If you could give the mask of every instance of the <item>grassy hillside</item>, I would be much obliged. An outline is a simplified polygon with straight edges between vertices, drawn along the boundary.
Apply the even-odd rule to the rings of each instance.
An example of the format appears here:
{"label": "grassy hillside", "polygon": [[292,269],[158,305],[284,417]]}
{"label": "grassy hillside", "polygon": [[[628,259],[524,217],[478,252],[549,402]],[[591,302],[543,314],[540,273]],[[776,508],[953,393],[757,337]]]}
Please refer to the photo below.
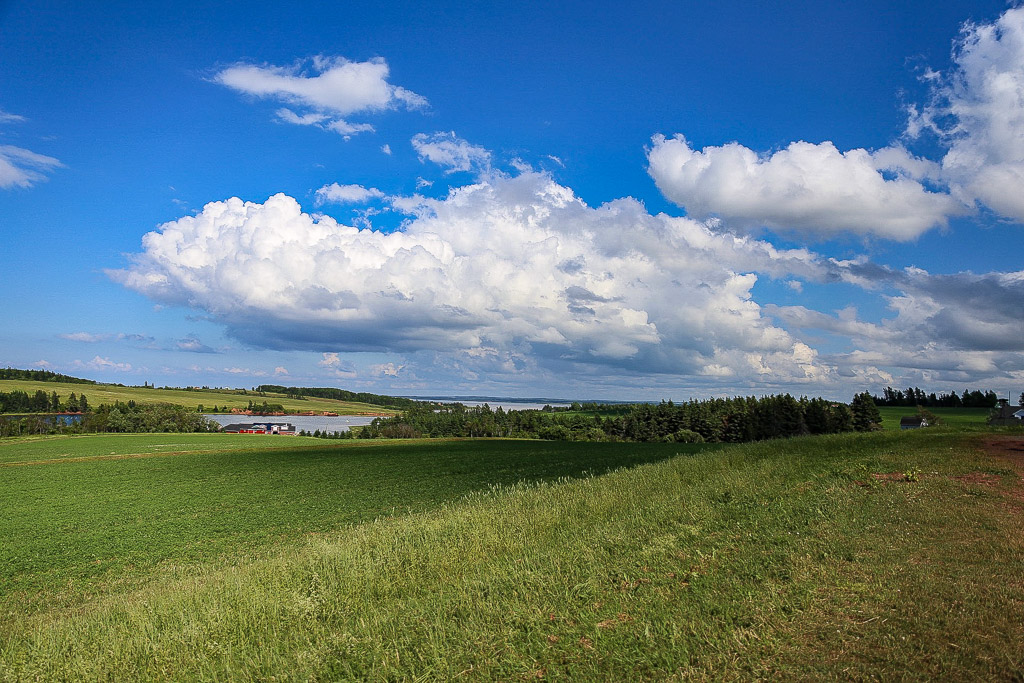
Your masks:
{"label": "grassy hillside", "polygon": [[[0,677],[7,679],[406,680],[558,678],[576,680],[648,680],[707,678],[1019,680],[1024,674],[1023,540],[1019,533],[1024,504],[1020,460],[995,459],[978,449],[992,437],[925,430],[797,439],[723,448],[584,479],[551,481],[554,471],[526,478],[537,483],[480,491],[486,481],[515,481],[532,448],[547,450],[534,464],[600,457],[603,445],[486,441],[309,449],[140,458],[0,468],[16,498],[2,517],[10,574],[21,588],[7,592],[0,630]],[[639,459],[660,457],[662,445],[625,444]],[[88,582],[95,561],[115,567],[100,584]],[[246,547],[255,537],[272,546]],[[122,570],[137,580],[117,583]]]}
{"label": "grassy hillside", "polygon": [[125,387],[104,384],[90,385],[53,382],[35,382],[23,380],[0,380],[0,392],[19,390],[32,394],[40,390],[48,394],[55,392],[64,400],[72,393],[79,395],[85,393],[91,405],[103,403],[126,402],[133,400],[138,403],[171,403],[195,408],[201,405],[208,409],[215,407],[245,409],[250,401],[282,404],[287,412],[316,411],[329,411],[344,415],[369,414],[395,414],[396,411],[369,404],[314,398],[299,400],[280,394],[268,393],[262,396],[249,392],[245,394],[235,390],[184,390]]}
{"label": "grassy hillside", "polygon": [[67,604],[112,582],[123,583],[130,578],[145,579],[159,563],[200,564],[228,555],[256,551],[308,533],[322,532],[355,522],[423,510],[487,487],[596,473],[673,456],[681,448],[671,445],[637,451],[624,444],[564,444],[524,441],[493,442],[451,441],[370,443],[353,441],[338,447],[313,438],[240,435],[129,435],[90,436],[0,443],[0,474],[4,482],[4,503],[0,523],[0,605],[12,611],[23,611],[26,604],[44,604],[51,598]]}

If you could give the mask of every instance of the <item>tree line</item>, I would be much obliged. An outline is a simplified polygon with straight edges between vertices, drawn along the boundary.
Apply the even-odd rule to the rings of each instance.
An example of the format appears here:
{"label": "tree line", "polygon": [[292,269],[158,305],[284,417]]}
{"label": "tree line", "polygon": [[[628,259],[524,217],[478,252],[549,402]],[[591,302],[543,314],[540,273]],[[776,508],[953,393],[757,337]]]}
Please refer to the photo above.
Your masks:
{"label": "tree line", "polygon": [[65,375],[45,370],[27,370],[8,368],[0,369],[0,380],[16,380],[46,382],[55,382],[81,384],[97,384],[94,380],[84,379]]}
{"label": "tree line", "polygon": [[59,395],[55,392],[48,393],[38,389],[33,395],[21,390],[15,390],[10,392],[0,392],[0,413],[58,413],[63,412],[72,413],[85,412],[89,410],[89,401],[84,393],[79,396],[72,392],[66,400],[62,401]]}
{"label": "tree line", "polygon": [[873,396],[876,405],[883,406],[927,407],[972,408],[991,408],[996,406],[999,397],[993,391],[965,390],[959,395],[954,391],[939,394],[933,393],[927,393],[916,387],[911,387],[904,391],[887,386],[883,391],[881,396]]}
{"label": "tree line", "polygon": [[67,416],[47,414],[31,414],[23,416],[0,416],[0,436],[16,436],[32,434],[129,433],[167,432],[216,432],[221,428],[217,423],[185,406],[165,403],[154,403],[136,404],[133,400],[125,403],[119,401],[112,404],[101,404],[82,413],[79,419],[71,420]]}
{"label": "tree line", "polygon": [[394,417],[377,419],[348,438],[493,437],[587,441],[684,442],[747,442],[804,435],[876,430],[881,428],[881,416],[869,393],[856,395],[851,406],[818,398],[795,398],[788,394],[756,397],[692,400],[685,403],[633,404],[623,412],[623,405],[615,406],[615,415],[583,415],[560,411],[491,409],[488,405],[469,407],[457,403],[440,406],[417,405]]}

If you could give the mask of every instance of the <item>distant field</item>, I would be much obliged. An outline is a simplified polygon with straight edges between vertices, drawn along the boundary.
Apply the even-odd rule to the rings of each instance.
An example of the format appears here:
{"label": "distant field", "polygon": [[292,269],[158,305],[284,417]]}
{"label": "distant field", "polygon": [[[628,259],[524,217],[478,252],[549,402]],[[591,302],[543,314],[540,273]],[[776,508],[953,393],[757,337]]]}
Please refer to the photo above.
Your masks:
{"label": "distant field", "polygon": [[53,382],[36,382],[17,380],[0,380],[0,393],[21,390],[33,394],[40,389],[48,394],[55,392],[65,401],[72,392],[78,395],[85,393],[90,404],[122,402],[133,400],[139,403],[170,403],[195,408],[201,405],[208,411],[215,406],[222,408],[246,408],[249,401],[279,403],[289,412],[314,411],[331,411],[343,415],[393,413],[397,412],[374,405],[310,397],[305,400],[298,400],[282,395],[267,393],[264,397],[253,393],[243,394],[230,390],[200,390],[196,391],[155,389],[109,385],[68,384]]}
{"label": "distant field", "polygon": [[[295,448],[170,455],[0,466],[0,680],[832,680],[1024,680],[1024,604],[1021,600],[1024,436],[1009,430],[959,432],[943,429],[811,437],[700,450],[676,444],[613,444],[488,440],[296,444]],[[118,446],[100,436],[83,454],[109,450],[145,453],[146,440]]]}
{"label": "distant field", "polygon": [[306,437],[291,436],[207,433],[158,433],[154,434],[118,434],[27,437],[0,440],[0,465],[60,460],[181,453],[203,453],[212,451],[239,450],[290,449],[302,445],[323,446],[323,440]]}
{"label": "distant field", "polygon": [[[986,421],[990,411],[988,408],[929,408],[929,410],[941,419],[941,425],[955,428],[986,427]],[[883,428],[887,430],[900,430],[900,419],[905,416],[912,416],[917,414],[917,407],[879,407],[883,420]]]}

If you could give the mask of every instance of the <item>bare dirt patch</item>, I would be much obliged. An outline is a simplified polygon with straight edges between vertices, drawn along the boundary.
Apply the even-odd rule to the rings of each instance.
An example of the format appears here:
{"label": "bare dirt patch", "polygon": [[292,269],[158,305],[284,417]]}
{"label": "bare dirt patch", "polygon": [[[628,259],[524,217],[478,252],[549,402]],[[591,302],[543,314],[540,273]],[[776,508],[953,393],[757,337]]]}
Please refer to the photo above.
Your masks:
{"label": "bare dirt patch", "polygon": [[888,482],[904,482],[908,480],[905,474],[900,472],[891,472],[889,473],[872,473],[871,476],[875,481]]}
{"label": "bare dirt patch", "polygon": [[987,454],[996,458],[1010,463],[1019,474],[1024,473],[1024,437],[1018,436],[991,436],[980,440],[980,446]]}
{"label": "bare dirt patch", "polygon": [[950,477],[954,480],[967,484],[991,486],[995,486],[999,484],[1001,480],[1000,476],[995,474],[980,472],[975,472],[969,474]]}
{"label": "bare dirt patch", "polygon": [[[979,446],[984,452],[995,460],[1010,466],[1018,475],[1016,481],[1012,481],[1005,495],[1016,502],[1015,507],[1021,510],[1021,505],[1024,501],[1024,437],[1018,436],[990,436],[979,440]],[[957,478],[965,481],[969,477],[976,479],[967,482],[994,485],[1002,479],[997,475],[979,472]],[[982,478],[994,478],[994,482],[980,480]]]}

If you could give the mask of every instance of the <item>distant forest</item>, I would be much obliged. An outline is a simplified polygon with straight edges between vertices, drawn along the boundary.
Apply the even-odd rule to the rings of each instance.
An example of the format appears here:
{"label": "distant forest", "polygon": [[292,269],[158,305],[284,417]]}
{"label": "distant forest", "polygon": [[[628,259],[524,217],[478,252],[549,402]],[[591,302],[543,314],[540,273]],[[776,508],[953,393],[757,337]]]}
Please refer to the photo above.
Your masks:
{"label": "distant forest", "polygon": [[877,396],[872,397],[877,406],[933,407],[966,408],[991,408],[997,405],[998,397],[994,392],[977,390],[971,391],[965,390],[960,396],[955,392],[945,393],[937,395],[933,392],[927,394],[916,386],[903,391],[887,386],[881,397]]}
{"label": "distant forest", "polygon": [[93,380],[84,379],[65,375],[44,370],[31,370],[13,369],[9,367],[4,369],[0,369],[0,380],[18,380],[44,382],[53,382],[96,385],[98,383]]}
{"label": "distant forest", "polygon": [[[538,410],[505,411],[500,407],[494,410],[487,406],[467,407],[461,404],[438,406],[418,405],[393,418],[378,418],[356,433],[312,434],[329,438],[503,437],[577,441],[694,442],[745,442],[813,434],[825,434],[852,431],[873,431],[881,428],[881,417],[869,393],[856,395],[850,406],[821,399],[795,398],[788,394],[762,397],[740,397],[725,399],[692,400],[686,403],[636,404],[625,407],[625,414],[607,416]],[[622,414],[623,406],[617,406],[617,411]]]}
{"label": "distant forest", "polygon": [[361,392],[353,392],[340,389],[326,387],[322,388],[294,387],[288,387],[277,385],[261,385],[255,388],[259,392],[266,392],[284,394],[291,398],[301,400],[307,397],[312,397],[354,402],[359,402],[386,407],[400,409],[412,408],[422,403],[412,399]]}

